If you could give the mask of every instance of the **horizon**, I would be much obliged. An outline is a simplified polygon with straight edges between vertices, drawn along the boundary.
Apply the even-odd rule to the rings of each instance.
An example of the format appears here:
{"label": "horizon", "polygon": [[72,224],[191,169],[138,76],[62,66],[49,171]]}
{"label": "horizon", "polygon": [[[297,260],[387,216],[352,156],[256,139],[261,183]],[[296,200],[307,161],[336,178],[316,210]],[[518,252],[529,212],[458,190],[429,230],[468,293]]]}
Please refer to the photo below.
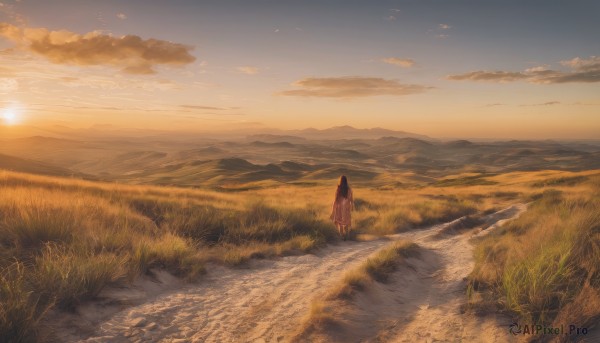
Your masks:
{"label": "horizon", "polygon": [[530,0],[170,0],[0,0],[0,342],[9,342],[353,342],[476,342],[485,336],[499,342],[550,338],[527,329],[534,326],[546,329],[569,325],[567,340],[600,340],[600,285],[597,281],[600,262],[600,34],[600,1]]}
{"label": "horizon", "polygon": [[26,126],[44,128],[58,125],[76,128],[104,125],[145,130],[198,131],[214,132],[242,128],[297,130],[311,127],[322,129],[347,125],[360,129],[380,127],[443,139],[600,140],[599,94],[600,52],[594,32],[600,31],[600,25],[593,15],[600,7],[595,1],[584,1],[562,7],[560,1],[533,2],[473,3],[464,0],[445,3],[397,1],[355,2],[276,2],[208,1],[201,4],[185,0],[164,3],[156,1],[104,2],[81,1],[74,4],[64,0],[51,3],[31,1],[5,1],[0,8],[0,50],[4,62],[0,70],[0,129],[8,134]]}
{"label": "horizon", "polygon": [[[12,134],[5,137],[0,137],[8,140],[30,138],[50,138],[67,140],[71,138],[75,141],[82,140],[81,136],[67,136],[74,131],[83,130],[94,130],[98,132],[94,139],[109,138],[143,138],[149,136],[130,136],[134,130],[138,134],[150,135],[155,134],[160,135],[183,134],[205,134],[212,139],[237,139],[263,135],[288,136],[302,138],[302,132],[315,131],[319,133],[332,130],[343,130],[352,129],[358,134],[368,131],[379,130],[389,131],[389,135],[381,134],[378,138],[395,137],[394,134],[407,134],[399,139],[414,139],[447,142],[465,140],[475,142],[497,142],[524,141],[538,142],[547,141],[561,143],[579,142],[593,144],[600,144],[600,137],[594,138],[555,138],[551,137],[539,138],[493,137],[475,137],[430,136],[417,132],[388,129],[381,127],[371,127],[359,128],[349,125],[341,125],[321,128],[313,127],[307,127],[291,129],[285,129],[263,126],[259,128],[245,128],[241,127],[230,129],[225,128],[208,130],[194,129],[161,129],[157,128],[141,129],[133,127],[120,127],[109,124],[95,124],[85,127],[73,127],[55,124],[47,127],[39,127],[19,125],[4,127],[10,130],[22,128],[21,133],[8,131]],[[108,131],[118,131],[118,135],[105,136]],[[376,138],[367,138],[356,136],[348,139],[378,139]],[[0,133],[8,133],[2,130],[3,126],[0,124]],[[46,131],[46,134],[38,131]],[[57,130],[66,130],[62,132]]]}

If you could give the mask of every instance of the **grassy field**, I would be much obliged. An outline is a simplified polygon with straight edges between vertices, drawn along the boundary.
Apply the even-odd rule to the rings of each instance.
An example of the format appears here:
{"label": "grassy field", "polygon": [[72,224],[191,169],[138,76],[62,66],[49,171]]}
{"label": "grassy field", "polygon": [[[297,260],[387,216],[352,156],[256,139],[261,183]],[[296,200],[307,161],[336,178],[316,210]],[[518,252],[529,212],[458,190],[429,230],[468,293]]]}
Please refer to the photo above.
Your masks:
{"label": "grassy field", "polygon": [[[55,308],[67,311],[96,296],[108,285],[126,284],[153,268],[163,268],[180,277],[192,280],[202,274],[207,263],[219,263],[234,266],[251,259],[305,253],[339,239],[328,218],[336,180],[328,180],[303,187],[283,184],[245,191],[221,192],[184,188],[127,185],[40,176],[0,171],[0,336],[12,342],[36,340],[36,328],[48,310]],[[598,173],[590,172],[577,173],[544,171],[494,175],[480,174],[463,174],[441,179],[433,183],[400,188],[355,187],[356,210],[353,215],[355,233],[359,235],[379,235],[408,230],[478,212],[501,208],[507,204],[535,199],[545,211],[555,204],[544,200],[554,194],[565,202],[563,213],[588,213],[596,197],[577,201],[570,194],[592,197],[598,186]],[[527,214],[529,221],[522,224],[520,231],[534,230],[543,213],[541,209]],[[504,278],[492,279],[478,271],[477,285],[495,285]],[[511,297],[506,303],[511,309],[527,311],[520,298]],[[479,270],[488,270],[482,263],[491,263],[489,258],[478,257]],[[585,263],[570,254],[569,263]],[[545,228],[540,226],[534,234],[544,236]],[[576,233],[579,223],[571,220],[572,231]],[[582,250],[581,255],[597,249],[593,246]],[[510,272],[511,263],[497,267]],[[590,277],[590,287],[597,287],[596,279]],[[577,297],[569,295],[561,304]],[[489,247],[477,251],[489,251]]]}
{"label": "grassy field", "polygon": [[575,324],[582,326],[590,325],[600,318],[600,231],[600,173],[589,173],[585,175],[555,175],[541,179],[533,179],[523,175],[513,178],[512,182],[528,183],[535,191],[529,195],[530,203],[528,210],[521,217],[479,241],[475,252],[476,266],[471,276],[468,292],[472,306],[479,311],[498,309],[519,317],[522,322],[548,325]]}
{"label": "grassy field", "polygon": [[[238,265],[252,258],[261,258],[308,252],[338,238],[334,227],[327,219],[334,187],[317,186],[309,187],[285,186],[233,193],[224,193],[202,190],[146,186],[136,186],[29,175],[10,172],[0,172],[0,214],[0,336],[15,341],[34,340],[36,326],[51,307],[70,311],[83,301],[95,298],[107,285],[126,284],[153,268],[163,268],[183,278],[193,279],[201,275],[207,262]],[[402,192],[357,189],[356,232],[372,234],[391,233],[450,219],[478,210],[478,206],[469,201],[445,196],[437,197],[420,190]]]}

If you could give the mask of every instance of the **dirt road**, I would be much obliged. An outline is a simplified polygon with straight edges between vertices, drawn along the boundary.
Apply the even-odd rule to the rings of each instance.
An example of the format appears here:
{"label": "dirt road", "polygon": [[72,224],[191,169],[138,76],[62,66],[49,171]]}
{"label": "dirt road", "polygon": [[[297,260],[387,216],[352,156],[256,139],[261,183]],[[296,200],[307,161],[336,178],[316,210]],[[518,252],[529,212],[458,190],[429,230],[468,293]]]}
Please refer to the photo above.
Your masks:
{"label": "dirt road", "polygon": [[[345,242],[330,246],[313,255],[292,256],[274,260],[254,261],[248,269],[212,268],[202,282],[185,286],[174,291],[118,313],[102,323],[90,337],[79,341],[89,342],[285,342],[296,329],[314,297],[327,289],[331,283],[340,279],[345,271],[359,265],[370,255],[391,242],[383,239],[369,242]],[[435,274],[424,277],[425,282],[430,283],[426,294],[419,294],[418,302],[402,304],[409,321],[396,324],[390,328],[387,340],[402,342],[431,341],[456,341],[470,337],[468,332],[473,324],[464,322],[459,312],[459,306],[465,299],[463,279],[473,267],[471,252],[472,248],[463,234],[440,239],[431,238],[447,224],[441,224],[426,229],[394,235],[391,239],[409,239],[437,253],[439,266],[432,266]],[[524,210],[525,205],[516,205],[487,217],[490,222],[495,223],[517,216]]]}

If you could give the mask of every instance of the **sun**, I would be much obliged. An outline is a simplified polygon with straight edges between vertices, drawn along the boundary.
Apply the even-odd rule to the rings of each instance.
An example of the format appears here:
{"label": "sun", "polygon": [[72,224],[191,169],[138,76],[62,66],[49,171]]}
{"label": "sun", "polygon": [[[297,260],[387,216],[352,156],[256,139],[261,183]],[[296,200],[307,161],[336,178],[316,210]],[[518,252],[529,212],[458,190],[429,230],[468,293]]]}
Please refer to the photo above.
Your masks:
{"label": "sun", "polygon": [[12,109],[7,109],[3,111],[2,116],[3,120],[6,125],[14,125],[18,123],[19,118],[16,112]]}

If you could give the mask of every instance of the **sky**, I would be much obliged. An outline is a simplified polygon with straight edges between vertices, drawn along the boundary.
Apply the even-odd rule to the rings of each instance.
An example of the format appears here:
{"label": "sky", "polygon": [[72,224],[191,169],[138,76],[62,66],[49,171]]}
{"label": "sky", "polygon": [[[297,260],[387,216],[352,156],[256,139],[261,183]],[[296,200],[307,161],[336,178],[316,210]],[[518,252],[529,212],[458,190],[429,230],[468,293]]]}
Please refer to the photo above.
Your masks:
{"label": "sky", "polygon": [[20,125],[85,127],[110,124],[119,127],[182,130],[218,130],[232,128],[270,127],[283,129],[316,128],[349,125],[359,128],[383,127],[440,137],[530,139],[600,139],[600,1],[459,1],[245,0],[241,1],[141,0],[0,0],[0,125],[16,127]]}

